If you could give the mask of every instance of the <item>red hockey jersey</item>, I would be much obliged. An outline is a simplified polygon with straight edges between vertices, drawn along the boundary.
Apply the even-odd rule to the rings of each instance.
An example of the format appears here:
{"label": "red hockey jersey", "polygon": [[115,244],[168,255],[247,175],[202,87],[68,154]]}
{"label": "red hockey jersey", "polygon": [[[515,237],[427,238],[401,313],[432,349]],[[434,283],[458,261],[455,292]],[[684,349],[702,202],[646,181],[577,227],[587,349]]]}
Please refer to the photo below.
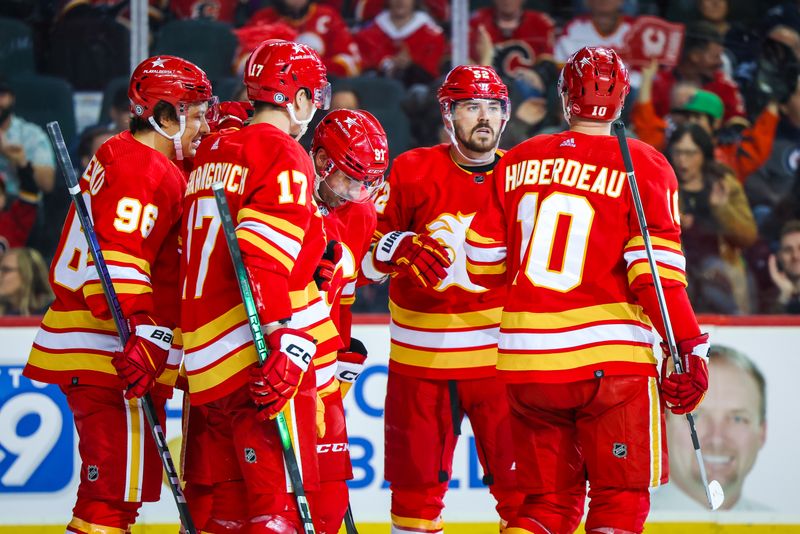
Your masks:
{"label": "red hockey jersey", "polygon": [[478,27],[482,25],[486,28],[495,46],[495,65],[501,75],[513,78],[519,68],[530,68],[539,61],[546,59],[552,61],[555,38],[555,25],[553,21],[547,14],[532,10],[524,10],[520,24],[513,32],[507,34],[497,26],[493,7],[486,7],[475,11],[470,21],[470,27],[471,57],[477,61],[478,55],[475,46],[478,40]]}
{"label": "red hockey jersey", "polygon": [[[391,280],[389,289],[391,320],[390,370],[421,377],[443,379],[477,378],[495,375],[497,336],[501,310],[505,297],[505,289],[501,287],[488,289],[472,282],[468,277],[464,246],[466,231],[478,209],[486,203],[494,181],[493,164],[487,166],[480,172],[469,172],[455,163],[451,156],[449,143],[428,148],[417,148],[395,158],[390,176],[376,197],[378,219],[376,239],[390,231],[399,230],[428,234],[442,243],[454,260],[445,278],[434,288],[421,288],[405,276],[396,276]],[[364,272],[375,271],[373,254],[369,253],[363,263]]]}
{"label": "red hockey jersey", "polygon": [[[498,164],[492,198],[473,220],[467,235],[467,268],[473,281],[489,285],[500,283],[508,287],[508,298],[503,311],[499,340],[498,373],[510,382],[568,382],[606,375],[625,374],[655,376],[654,337],[648,314],[658,314],[658,308],[645,309],[637,303],[646,291],[652,293],[652,279],[617,140],[610,136],[593,136],[569,131],[556,134],[535,136],[509,151]],[[645,143],[631,139],[630,147],[660,276],[665,287],[685,286],[685,261],[681,250],[676,179],[664,156]]]}
{"label": "red hockey jersey", "polygon": [[383,63],[398,54],[403,46],[408,49],[412,62],[423,69],[434,78],[438,77],[440,63],[445,49],[446,41],[443,31],[426,13],[419,11],[415,12],[411,20],[402,28],[396,28],[389,16],[388,11],[383,11],[374,20],[362,30],[355,34],[354,38],[359,48],[365,69],[383,70]]}
{"label": "red hockey jersey", "polygon": [[247,23],[250,24],[283,22],[298,32],[297,42],[308,45],[316,51],[324,61],[329,73],[338,76],[354,76],[360,73],[361,63],[358,48],[340,13],[326,5],[312,3],[309,7],[307,14],[300,19],[293,19],[281,16],[274,8],[270,7],[257,11]]}
{"label": "red hockey jersey", "polygon": [[[315,332],[314,312],[309,306],[318,296],[311,278],[322,253],[325,240],[321,216],[312,197],[314,170],[309,156],[295,140],[270,124],[254,124],[239,130],[227,130],[205,137],[195,157],[195,167],[190,175],[184,205],[186,216],[181,233],[185,245],[182,266],[182,322],[185,344],[185,364],[192,402],[203,404],[228,394],[246,383],[248,367],[256,362],[256,353],[211,188],[213,181],[223,180],[238,239],[246,266],[260,273],[269,273],[274,284],[288,285],[293,328],[301,322],[318,340],[325,341],[324,332]],[[270,292],[274,286],[257,290],[262,279],[251,279],[251,285],[264,301],[259,303],[262,323],[285,317],[281,303],[286,297]]]}
{"label": "red hockey jersey", "polygon": [[[181,170],[165,156],[135,140],[129,132],[123,132],[105,142],[88,165],[79,182],[86,203],[91,212],[96,234],[124,315],[146,313],[157,318],[164,326],[177,327],[179,319],[179,231],[186,180]],[[34,342],[24,374],[32,379],[57,384],[80,383],[124,388],[111,362],[114,352],[121,350],[121,344],[84,236],[73,206],[69,212],[50,272],[50,282],[55,294],[55,300],[44,317]],[[181,356],[181,333],[177,329],[166,367],[155,388],[168,393],[176,378]]]}
{"label": "red hockey jersey", "polygon": [[[723,71],[719,70],[714,73],[709,81],[704,84],[702,88],[715,94],[722,100],[724,107],[723,121],[727,124],[734,123],[749,125],[749,122],[746,117],[746,111],[743,99],[736,83],[725,75]],[[670,112],[672,89],[677,80],[675,70],[665,70],[659,72],[653,81],[652,100],[657,114],[662,118]]]}

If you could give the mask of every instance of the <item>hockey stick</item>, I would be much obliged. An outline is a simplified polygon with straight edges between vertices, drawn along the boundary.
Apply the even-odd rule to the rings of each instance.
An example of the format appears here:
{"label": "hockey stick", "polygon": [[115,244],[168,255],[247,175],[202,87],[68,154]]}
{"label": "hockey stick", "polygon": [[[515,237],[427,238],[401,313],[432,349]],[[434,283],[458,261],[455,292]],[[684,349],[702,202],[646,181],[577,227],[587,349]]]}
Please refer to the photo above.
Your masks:
{"label": "hockey stick", "polygon": [[[259,362],[262,366],[269,356],[270,352],[263,335],[262,327],[243,261],[234,226],[224,191],[224,182],[218,181],[211,185],[221,218],[223,230],[233,265]],[[281,411],[275,419],[282,445],[284,459],[295,496],[305,534],[316,534],[302,482],[302,478],[284,415]]]}
{"label": "hockey stick", "polygon": [[[629,183],[650,269],[653,276],[654,285],[661,315],[663,320],[670,353],[677,373],[683,373],[674,335],[672,328],[660,278],[658,273],[642,203],[638,188],[625,132],[624,125],[621,121],[616,121],[613,125],[619,144]],[[692,413],[685,413],[688,423],[702,481],[710,510],[716,510],[721,506],[724,500],[724,493],[720,483],[716,480],[708,481],[700,445]]]}
{"label": "hockey stick", "polygon": [[358,534],[358,530],[357,530],[354,518],[350,504],[348,502],[348,506],[344,518],[344,522],[346,534]]}
{"label": "hockey stick", "polygon": [[[87,241],[103,290],[123,347],[131,336],[95,233],[92,220],[81,192],[77,176],[69,156],[58,121],[47,123],[47,130],[56,153],[58,165],[64,177]],[[170,487],[177,506],[181,523],[188,534],[196,534],[197,531],[192,520],[168,446],[163,430],[157,416],[150,393],[146,393],[140,401],[169,481]]]}

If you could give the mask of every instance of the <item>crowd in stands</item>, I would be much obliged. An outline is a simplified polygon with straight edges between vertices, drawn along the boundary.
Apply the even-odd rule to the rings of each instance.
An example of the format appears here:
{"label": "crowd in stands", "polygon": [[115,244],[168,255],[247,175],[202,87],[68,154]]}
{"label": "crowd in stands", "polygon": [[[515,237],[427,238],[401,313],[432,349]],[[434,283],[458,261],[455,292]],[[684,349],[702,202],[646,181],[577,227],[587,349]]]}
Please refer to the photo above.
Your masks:
{"label": "crowd in stands", "polygon": [[[678,200],[691,297],[697,312],[721,314],[800,313],[800,1],[662,0],[472,0],[470,4],[469,61],[494,66],[509,85],[513,113],[500,143],[507,149],[536,134],[564,129],[557,80],[561,65],[578,47],[599,45],[622,48],[638,16],[649,15],[686,25],[682,49],[674,68],[654,63],[632,68],[633,89],[622,116],[633,135],[663,151],[674,168],[680,187]],[[36,314],[47,305],[46,266],[53,256],[70,199],[55,169],[54,155],[42,126],[48,120],[59,119],[80,172],[104,140],[128,127],[127,79],[129,62],[130,2],[122,0],[0,0],[0,249],[5,251],[0,264],[0,310],[6,314]],[[450,67],[450,2],[443,0],[149,0],[150,53],[182,55],[206,69],[221,100],[245,100],[240,81],[245,58],[256,45],[266,38],[284,38],[308,44],[318,51],[328,67],[334,90],[333,108],[365,108],[377,116],[388,132],[391,156],[414,147],[447,142],[434,92]],[[94,125],[77,131],[73,95],[84,92],[103,93],[103,103]],[[386,311],[385,286],[363,287],[354,310],[374,312]]]}

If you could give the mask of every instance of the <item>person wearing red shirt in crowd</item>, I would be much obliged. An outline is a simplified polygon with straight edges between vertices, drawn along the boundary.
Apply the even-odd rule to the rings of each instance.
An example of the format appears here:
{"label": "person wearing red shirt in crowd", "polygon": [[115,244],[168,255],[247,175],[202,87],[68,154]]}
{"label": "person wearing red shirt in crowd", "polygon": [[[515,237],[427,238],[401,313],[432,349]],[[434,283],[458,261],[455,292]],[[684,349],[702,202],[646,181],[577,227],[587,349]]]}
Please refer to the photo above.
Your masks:
{"label": "person wearing red shirt in crowd", "polygon": [[553,60],[555,37],[555,24],[547,14],[533,10],[523,9],[524,0],[494,0],[492,6],[477,10],[473,15],[470,22],[471,41],[472,45],[470,53],[472,60],[480,64],[491,64],[500,75],[507,78],[519,78],[526,71],[532,68],[539,80],[534,83],[542,93],[555,81],[556,69]]}
{"label": "person wearing red shirt in crowd", "polygon": [[231,24],[234,24],[237,7],[243,2],[240,0],[170,0],[169,7],[172,13],[179,19],[192,19],[215,20]]}
{"label": "person wearing red shirt in crowd", "polygon": [[680,61],[674,69],[659,72],[653,81],[652,90],[653,105],[658,116],[663,117],[669,113],[671,90],[676,81],[684,81],[693,82],[698,86],[719,96],[724,105],[723,125],[738,124],[744,126],[748,125],[744,103],[736,83],[725,75],[722,69],[723,38],[714,27],[706,22],[699,22],[688,26]]}
{"label": "person wearing red shirt in crowd", "polygon": [[[351,0],[348,2],[344,0],[321,0],[321,3],[332,7],[344,17],[357,23],[365,23],[371,21],[386,8],[386,0]],[[421,4],[424,8],[437,23],[444,23],[450,20],[450,0],[422,0]]]}
{"label": "person wearing red shirt in crowd", "polygon": [[253,24],[283,22],[287,24],[299,34],[295,41],[309,46],[315,50],[323,60],[329,74],[346,77],[358,75],[361,70],[361,60],[358,49],[348,28],[339,12],[327,5],[317,3],[311,0],[275,0],[274,7],[268,7],[255,12],[247,23],[247,27]]}
{"label": "person wearing red shirt in crowd", "polygon": [[446,40],[442,30],[427,13],[415,9],[415,0],[387,0],[387,8],[377,16],[373,22],[360,31],[354,36],[362,56],[365,69],[373,69],[386,75],[400,80],[407,86],[417,83],[427,83],[439,76],[439,68],[446,44]]}

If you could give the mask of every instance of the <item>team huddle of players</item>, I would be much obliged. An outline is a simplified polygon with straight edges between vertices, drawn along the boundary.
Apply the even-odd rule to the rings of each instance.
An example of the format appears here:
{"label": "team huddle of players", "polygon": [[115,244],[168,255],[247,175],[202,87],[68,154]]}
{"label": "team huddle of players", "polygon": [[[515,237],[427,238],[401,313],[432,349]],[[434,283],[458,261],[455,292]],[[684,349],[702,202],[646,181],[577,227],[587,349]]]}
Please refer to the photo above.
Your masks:
{"label": "team huddle of players", "polygon": [[[629,90],[627,70],[613,50],[585,47],[566,62],[559,84],[569,131],[532,138],[504,154],[496,149],[511,110],[506,87],[491,67],[460,66],[450,72],[437,93],[450,142],[397,155],[387,181],[387,138],[379,122],[366,111],[337,110],[326,115],[315,131],[310,157],[298,143],[317,109],[327,109],[331,93],[324,66],[312,48],[274,39],[261,44],[247,60],[244,79],[250,103],[217,103],[205,73],[187,60],[166,55],[145,60],[131,76],[131,129],[106,141],[83,174],[79,184],[132,336],[122,348],[74,208],[68,216],[50,278],[57,298],[41,322],[24,374],[30,378],[60,385],[73,412],[82,462],[77,500],[68,533],[129,533],[142,503],[159,499],[162,466],[138,399],[149,392],[160,416],[175,384],[185,389],[182,467],[185,498],[199,532],[292,534],[305,531],[284,462],[279,432],[270,419],[286,416],[316,532],[338,533],[348,506],[347,480],[352,477],[342,399],[362,370],[368,351],[351,334],[351,306],[357,285],[390,278],[391,347],[385,410],[385,478],[390,482],[392,533],[441,533],[443,503],[461,420],[467,414],[474,430],[485,483],[496,500],[501,533],[573,533],[583,516],[587,479],[591,501],[585,529],[595,533],[641,532],[649,510],[649,488],[668,480],[663,408],[684,414],[699,404],[707,387],[707,335],[701,335],[685,291],[684,260],[680,249],[676,178],[663,156],[645,144],[631,141],[633,160],[644,179],[639,186],[685,373],[657,372],[653,327],[664,337],[664,328],[618,145],[609,132]],[[211,186],[222,183],[270,355],[260,366]]]}

